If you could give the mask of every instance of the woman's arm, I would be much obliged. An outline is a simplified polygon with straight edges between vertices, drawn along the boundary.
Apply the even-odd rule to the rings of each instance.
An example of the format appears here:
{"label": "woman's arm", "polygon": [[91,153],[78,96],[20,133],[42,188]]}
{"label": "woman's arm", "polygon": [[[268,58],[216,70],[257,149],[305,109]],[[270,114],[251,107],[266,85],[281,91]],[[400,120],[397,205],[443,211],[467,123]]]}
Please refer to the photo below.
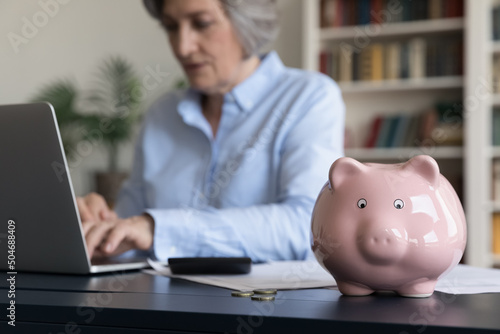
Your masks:
{"label": "woman's arm", "polygon": [[[338,88],[327,86],[319,90],[308,99],[310,107],[308,111],[302,113],[288,133],[282,148],[279,176],[279,195],[276,203],[239,208],[229,208],[217,209],[208,207],[203,209],[185,208],[170,209],[144,208],[144,192],[141,182],[142,167],[140,145],[132,176],[123,190],[118,212],[135,215],[145,211],[153,217],[155,222],[154,249],[156,256],[162,260],[172,256],[249,256],[255,261],[294,259],[302,259],[308,256],[310,247],[309,235],[311,214],[317,195],[327,178],[328,169],[334,160],[343,155],[344,115],[344,107]],[[253,175],[248,175],[250,181]]]}

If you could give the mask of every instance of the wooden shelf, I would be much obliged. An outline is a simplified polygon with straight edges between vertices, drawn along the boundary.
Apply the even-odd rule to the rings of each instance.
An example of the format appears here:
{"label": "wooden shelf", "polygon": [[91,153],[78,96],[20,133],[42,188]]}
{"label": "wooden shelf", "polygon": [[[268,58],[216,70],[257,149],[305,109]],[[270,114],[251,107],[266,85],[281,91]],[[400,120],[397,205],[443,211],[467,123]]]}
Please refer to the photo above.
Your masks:
{"label": "wooden shelf", "polygon": [[344,82],[340,82],[339,86],[344,94],[355,93],[384,92],[403,91],[449,89],[458,89],[463,87],[463,78],[460,76],[448,76],[444,77],[435,77],[416,79],[389,80],[379,81],[364,81]]}
{"label": "wooden shelf", "polygon": [[445,32],[459,32],[463,31],[464,25],[464,18],[445,18],[441,19],[416,21],[390,23],[378,25],[373,24],[361,26],[353,26],[326,28],[321,28],[319,35],[321,41],[331,41],[351,39],[355,38],[361,35],[369,38],[373,38],[397,36],[412,35],[433,34]]}
{"label": "wooden shelf", "polygon": [[393,148],[375,148],[371,149],[363,148],[356,148],[346,149],[345,155],[361,161],[376,160],[397,160],[404,162],[416,155],[425,154],[429,155],[436,159],[458,159],[463,158],[463,148],[459,146],[455,147],[446,147],[424,148],[415,147]]}

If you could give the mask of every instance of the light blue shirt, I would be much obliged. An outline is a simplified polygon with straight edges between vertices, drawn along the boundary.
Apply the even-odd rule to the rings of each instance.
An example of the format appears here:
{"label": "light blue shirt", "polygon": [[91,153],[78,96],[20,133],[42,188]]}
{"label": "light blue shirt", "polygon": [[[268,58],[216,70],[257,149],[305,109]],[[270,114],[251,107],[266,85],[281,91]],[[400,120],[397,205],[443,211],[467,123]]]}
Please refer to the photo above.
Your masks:
{"label": "light blue shirt", "polygon": [[158,259],[165,260],[170,257],[247,256],[256,261],[302,259],[310,256],[310,223],[312,210],[318,193],[327,179],[329,168],[336,159],[343,155],[343,145],[345,110],[340,90],[333,80],[321,74],[285,67],[274,51],[262,58],[261,64],[253,74],[225,95],[220,123],[215,138],[211,127],[203,114],[200,102],[201,94],[193,89],[167,94],[156,102],[147,113],[136,148],[133,169],[119,196],[116,209],[120,217],[128,217],[146,212],[154,218],[155,226],[153,251]]}

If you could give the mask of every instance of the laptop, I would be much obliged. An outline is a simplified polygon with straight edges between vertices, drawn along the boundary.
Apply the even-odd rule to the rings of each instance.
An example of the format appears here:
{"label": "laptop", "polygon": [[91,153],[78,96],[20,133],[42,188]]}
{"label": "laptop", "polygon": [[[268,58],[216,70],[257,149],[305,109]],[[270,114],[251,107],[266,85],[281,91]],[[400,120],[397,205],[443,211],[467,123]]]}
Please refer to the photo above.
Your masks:
{"label": "laptop", "polygon": [[65,156],[54,110],[50,103],[36,103],[32,104],[8,105],[0,106],[0,269],[6,271],[24,271],[71,274],[86,274],[146,268],[149,266],[146,258],[102,259],[95,263],[89,258],[67,163]]}

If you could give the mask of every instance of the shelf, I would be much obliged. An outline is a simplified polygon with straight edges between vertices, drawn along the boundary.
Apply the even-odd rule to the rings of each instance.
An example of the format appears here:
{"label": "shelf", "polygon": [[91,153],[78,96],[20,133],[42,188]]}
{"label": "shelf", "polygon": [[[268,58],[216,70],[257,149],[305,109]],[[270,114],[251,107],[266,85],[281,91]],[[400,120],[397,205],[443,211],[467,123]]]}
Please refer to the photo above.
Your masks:
{"label": "shelf", "polygon": [[352,26],[328,28],[321,28],[319,35],[321,41],[330,41],[352,39],[361,37],[368,38],[372,38],[396,36],[411,35],[434,34],[444,32],[459,32],[463,30],[464,26],[464,18],[449,18],[430,20],[415,21],[392,23],[378,25],[374,24],[359,26]]}
{"label": "shelf", "polygon": [[460,76],[447,76],[445,77],[436,77],[416,79],[389,80],[379,81],[366,81],[344,82],[340,82],[339,85],[343,93],[358,93],[403,91],[447,89],[457,89],[463,87],[463,78]]}
{"label": "shelf", "polygon": [[486,157],[491,158],[500,158],[500,147],[498,146],[490,146],[489,151],[489,155]]}
{"label": "shelf", "polygon": [[500,107],[500,94],[496,93],[498,94],[493,94],[491,98],[491,103],[493,107]]}
{"label": "shelf", "polygon": [[500,254],[492,254],[492,259],[493,265],[497,267],[500,266]]}
{"label": "shelf", "polygon": [[492,41],[490,45],[490,52],[494,54],[500,53],[500,41]]}
{"label": "shelf", "polygon": [[487,209],[492,213],[496,213],[500,212],[500,203],[497,201],[490,201],[489,205]]}
{"label": "shelf", "polygon": [[404,162],[416,155],[425,154],[429,155],[436,159],[459,159],[463,157],[463,149],[460,145],[456,147],[446,147],[424,148],[415,147],[393,148],[375,148],[371,149],[363,148],[356,148],[346,149],[345,155],[361,161],[375,160],[397,160]]}

